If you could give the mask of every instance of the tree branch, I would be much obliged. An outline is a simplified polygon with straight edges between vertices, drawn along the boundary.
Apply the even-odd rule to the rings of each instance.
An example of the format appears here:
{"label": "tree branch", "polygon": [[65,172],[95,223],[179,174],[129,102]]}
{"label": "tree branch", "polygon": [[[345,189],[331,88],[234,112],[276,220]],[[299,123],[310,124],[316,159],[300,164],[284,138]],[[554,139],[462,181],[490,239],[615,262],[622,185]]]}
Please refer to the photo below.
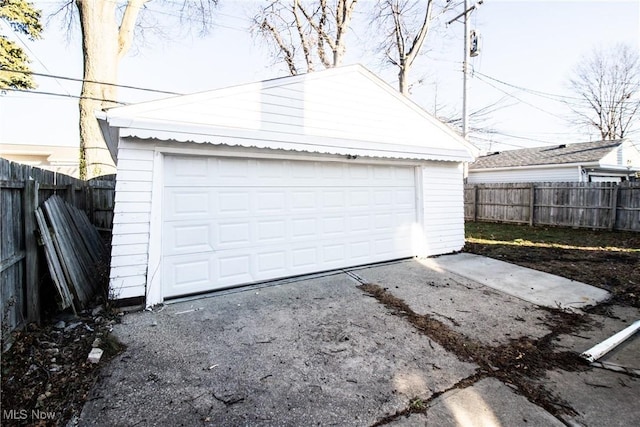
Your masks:
{"label": "tree branch", "polygon": [[128,52],[132,44],[136,22],[142,7],[148,0],[129,0],[126,7],[119,29],[118,36],[118,59],[122,59]]}

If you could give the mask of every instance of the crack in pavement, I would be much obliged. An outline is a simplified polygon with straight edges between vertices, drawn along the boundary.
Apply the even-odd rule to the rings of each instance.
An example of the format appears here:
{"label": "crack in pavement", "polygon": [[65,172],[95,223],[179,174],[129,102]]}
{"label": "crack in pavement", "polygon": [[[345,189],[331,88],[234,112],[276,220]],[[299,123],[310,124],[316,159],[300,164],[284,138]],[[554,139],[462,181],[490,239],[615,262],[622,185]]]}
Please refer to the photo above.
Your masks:
{"label": "crack in pavement", "polygon": [[[553,368],[561,368],[567,370],[587,369],[588,365],[577,353],[567,351],[554,353],[554,338],[584,325],[586,321],[583,316],[556,309],[545,309],[548,314],[547,325],[552,331],[537,340],[527,337],[513,339],[510,343],[492,347],[468,337],[429,315],[420,315],[414,312],[404,300],[396,297],[385,288],[375,284],[363,283],[357,287],[389,309],[391,313],[404,318],[418,331],[436,342],[463,362],[473,362],[479,366],[479,372],[460,381],[445,391],[435,393],[427,400],[430,402],[447,391],[457,388],[465,388],[482,378],[493,377],[508,385],[513,386],[514,390],[564,423],[563,415],[574,415],[578,413],[558,396],[553,394],[540,384],[532,381],[541,377],[547,371]],[[428,407],[421,408],[416,405],[410,405],[404,409],[380,419],[373,425],[385,425],[403,415],[414,413],[427,413]]]}

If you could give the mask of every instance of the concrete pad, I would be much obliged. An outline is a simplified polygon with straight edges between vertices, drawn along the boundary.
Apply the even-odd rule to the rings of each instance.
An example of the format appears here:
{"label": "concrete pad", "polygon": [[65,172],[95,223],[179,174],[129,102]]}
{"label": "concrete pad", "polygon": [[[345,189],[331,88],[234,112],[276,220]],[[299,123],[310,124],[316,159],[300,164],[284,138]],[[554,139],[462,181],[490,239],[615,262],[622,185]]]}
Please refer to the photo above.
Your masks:
{"label": "concrete pad", "polygon": [[640,379],[624,374],[617,373],[601,369],[591,369],[584,372],[551,371],[547,374],[548,378],[543,383],[546,389],[560,396],[578,415],[571,417],[567,416],[566,420],[585,426],[640,426],[640,411],[638,411],[638,396],[640,396]]}
{"label": "concrete pad", "polygon": [[593,305],[608,299],[610,295],[607,291],[593,286],[539,271],[519,266],[490,258],[468,253],[458,253],[424,260],[426,265],[440,271],[444,270],[475,281],[529,302],[543,306],[554,308],[580,308]]}
{"label": "concrete pad", "polygon": [[411,260],[400,263],[372,267],[354,271],[362,279],[386,288],[393,295],[405,301],[414,312],[421,315],[427,314],[446,324],[454,330],[488,345],[499,345],[524,336],[539,338],[549,333],[549,329],[542,322],[548,313],[534,304],[530,303],[464,278],[446,272],[442,273],[427,267],[417,260]]}
{"label": "concrete pad", "polygon": [[524,425],[537,426],[565,426],[562,422],[543,409],[531,403],[526,399],[498,380],[493,378],[488,378],[478,382],[470,387],[450,391],[435,399],[427,411],[426,419],[427,425],[443,427],[450,426],[463,426],[467,427],[480,426],[520,426]]}
{"label": "concrete pad", "polygon": [[405,408],[413,397],[425,399],[475,372],[476,365],[462,362],[416,331],[401,317],[392,315],[379,303],[359,290],[346,274],[325,277],[168,305],[162,311],[128,314],[114,332],[129,348],[107,366],[82,413],[79,425],[371,425],[384,416]]}

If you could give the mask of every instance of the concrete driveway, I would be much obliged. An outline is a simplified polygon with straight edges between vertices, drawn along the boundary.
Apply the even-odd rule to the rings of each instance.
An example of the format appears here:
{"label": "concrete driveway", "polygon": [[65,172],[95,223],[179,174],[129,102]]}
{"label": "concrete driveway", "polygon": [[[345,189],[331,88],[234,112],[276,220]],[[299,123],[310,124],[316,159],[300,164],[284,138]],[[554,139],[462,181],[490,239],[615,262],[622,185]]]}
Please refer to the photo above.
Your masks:
{"label": "concrete driveway", "polygon": [[[77,424],[84,425],[136,426],[191,425],[375,425],[561,425],[571,422],[587,425],[640,425],[636,399],[640,392],[640,382],[634,376],[586,367],[578,372],[552,369],[545,376],[523,380],[549,391],[548,406],[526,395],[521,383],[510,384],[500,374],[500,367],[490,368],[483,361],[456,351],[453,344],[434,338],[433,332],[420,326],[420,320],[428,319],[459,343],[465,340],[484,351],[505,347],[524,336],[536,345],[557,327],[557,316],[541,307],[424,262],[410,260],[257,287],[221,292],[206,298],[169,304],[158,310],[127,314],[113,331],[128,349],[105,367]],[[581,352],[607,334],[625,325],[622,317],[639,316],[636,309],[621,309],[617,319],[590,317],[591,331],[587,328],[555,337],[560,349]],[[387,299],[375,298],[358,285],[374,282]],[[597,401],[598,410],[590,410],[589,400]]]}

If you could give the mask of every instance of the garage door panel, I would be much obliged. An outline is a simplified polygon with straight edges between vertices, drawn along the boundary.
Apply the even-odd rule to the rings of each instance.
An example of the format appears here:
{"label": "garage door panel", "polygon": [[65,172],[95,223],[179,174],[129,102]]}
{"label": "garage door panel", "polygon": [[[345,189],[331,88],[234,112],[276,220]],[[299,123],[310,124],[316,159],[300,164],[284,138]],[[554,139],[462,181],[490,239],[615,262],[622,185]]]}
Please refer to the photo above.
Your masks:
{"label": "garage door panel", "polygon": [[[178,256],[166,257],[163,260],[163,272],[164,294],[168,297],[206,291],[211,288],[211,284],[216,281],[216,277],[214,257],[214,253],[201,253]],[[166,286],[168,282],[172,285],[170,287]]]}
{"label": "garage door panel", "polygon": [[251,224],[247,222],[221,222],[223,221],[217,223],[217,230],[216,249],[223,249],[229,246],[236,245],[242,245],[242,246],[250,244],[252,240]]}
{"label": "garage door panel", "polygon": [[287,273],[287,252],[284,250],[262,252],[256,255],[257,265],[257,271],[258,277],[265,276],[281,277]]}
{"label": "garage door panel", "polygon": [[364,263],[371,258],[371,244],[369,240],[363,240],[351,242],[348,247],[350,256],[349,258],[358,263]]}
{"label": "garage door panel", "polygon": [[330,264],[335,263],[339,263],[344,260],[347,256],[347,250],[345,244],[340,244],[331,243],[322,246],[323,261]]}
{"label": "garage door panel", "polygon": [[345,225],[346,219],[342,216],[328,216],[321,219],[322,223],[322,231],[323,237],[329,237],[333,235],[339,235],[343,234],[347,231]]}
{"label": "garage door panel", "polygon": [[215,178],[229,178],[236,179],[241,178],[247,179],[250,175],[250,164],[251,160],[247,159],[229,158],[218,158],[209,160],[215,164],[211,171]]}
{"label": "garage door panel", "polygon": [[363,215],[351,215],[349,219],[350,223],[350,230],[353,232],[365,232],[370,230],[372,222],[370,213]]}
{"label": "garage door panel", "polygon": [[255,212],[258,214],[264,214],[268,215],[272,214],[283,215],[286,211],[287,191],[283,190],[271,190],[260,192],[254,190],[253,192],[257,193],[254,199],[256,201]]}
{"label": "garage door panel", "polygon": [[304,218],[293,218],[291,221],[292,226],[291,229],[291,238],[295,240],[296,239],[306,239],[318,235],[319,229],[317,225],[319,220],[314,217],[310,217]]}
{"label": "garage door panel", "polygon": [[349,202],[349,208],[368,208],[371,200],[370,191],[367,189],[362,189],[358,188],[356,189],[350,189],[348,198]]}
{"label": "garage door panel", "polygon": [[292,252],[292,261],[291,265],[295,272],[295,268],[296,269],[304,268],[303,272],[308,270],[306,269],[315,267],[318,263],[318,251],[316,247],[304,247],[300,248],[293,248],[291,252]]}
{"label": "garage door panel", "polygon": [[327,210],[340,210],[344,209],[346,199],[344,190],[328,189],[323,189],[321,199],[321,208]]}
{"label": "garage door panel", "polygon": [[[216,201],[218,201],[217,206],[217,213],[221,215],[241,215],[250,216],[250,194],[247,192],[243,192],[215,189],[214,192]],[[214,215],[216,212],[212,212]]]}
{"label": "garage door panel", "polygon": [[262,242],[270,243],[285,242],[287,239],[287,221],[283,219],[279,220],[257,220],[257,239]]}
{"label": "garage door panel", "polygon": [[163,218],[165,221],[197,219],[210,217],[213,213],[215,208],[212,202],[211,191],[205,188],[197,189],[169,188],[164,191],[164,209]]}
{"label": "garage door panel", "polygon": [[413,210],[415,203],[415,190],[402,189],[398,189],[393,192],[394,201],[393,202],[396,208],[399,208],[409,210]]}
{"label": "garage door panel", "polygon": [[394,173],[394,177],[396,181],[399,185],[414,185],[415,179],[415,172],[412,168],[400,167],[394,167],[393,169]]}
{"label": "garage door panel", "polygon": [[253,281],[253,277],[251,273],[251,256],[247,254],[245,255],[232,255],[230,256],[220,255],[218,259],[218,269],[219,279],[221,283],[245,283]]}
{"label": "garage door panel", "polygon": [[[414,168],[360,164],[274,160],[209,158],[205,163],[198,160],[197,173],[189,172],[189,157],[175,158],[169,155],[165,172],[165,195],[163,211],[163,293],[167,297],[211,290],[253,282],[321,271],[396,258],[411,256],[411,230],[416,221]],[[206,171],[206,183],[199,180]]]}
{"label": "garage door panel", "polygon": [[190,254],[210,251],[214,250],[213,244],[214,240],[214,225],[212,221],[199,222],[193,221],[187,222],[168,222],[164,224],[162,236],[163,241],[162,246],[166,249],[162,252],[166,255]]}

